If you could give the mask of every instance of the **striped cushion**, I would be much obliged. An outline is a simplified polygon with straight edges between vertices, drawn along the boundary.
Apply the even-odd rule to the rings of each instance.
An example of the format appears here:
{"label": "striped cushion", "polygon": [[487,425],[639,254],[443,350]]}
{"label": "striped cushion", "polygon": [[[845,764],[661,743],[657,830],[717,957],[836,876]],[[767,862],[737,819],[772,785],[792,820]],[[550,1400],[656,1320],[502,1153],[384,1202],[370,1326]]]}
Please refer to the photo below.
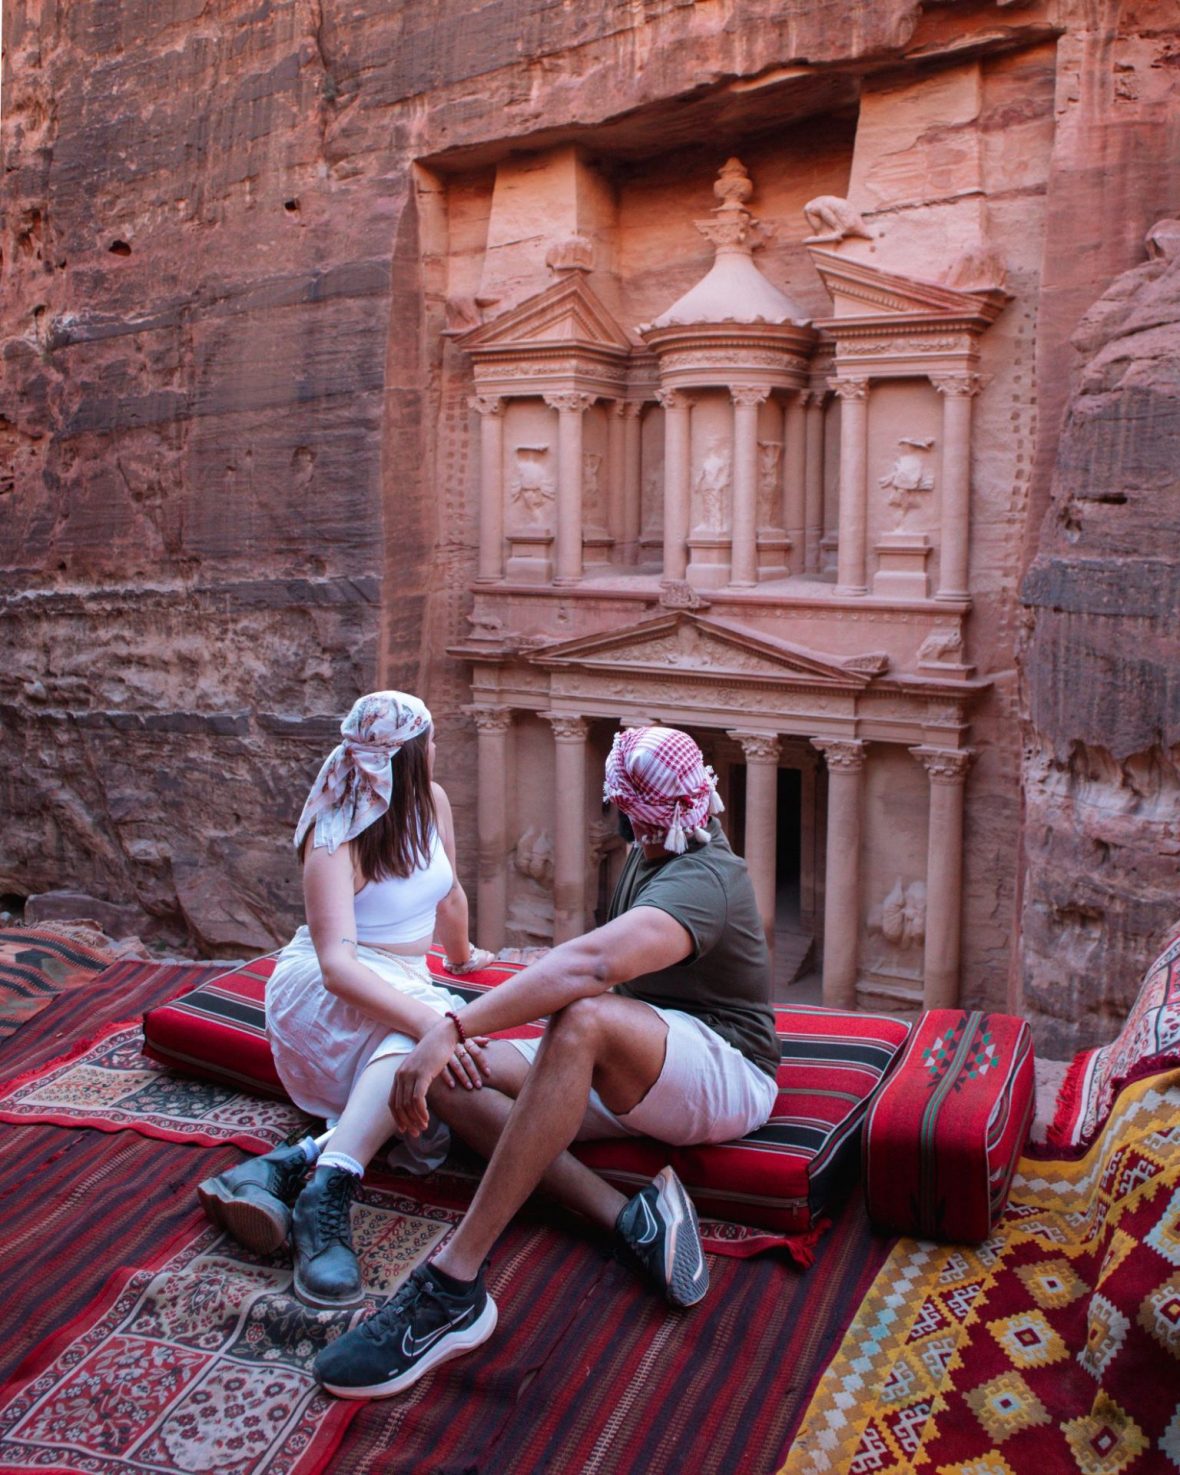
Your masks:
{"label": "striped cushion", "polygon": [[934,1009],[921,1018],[893,1076],[871,1105],[864,1143],[866,1195],[871,1219],[881,1228],[930,1238],[967,1242],[983,1241],[1002,1213],[1015,1164],[1026,1140],[1034,1102],[1034,1058],[1029,1025],[1015,1016]]}
{"label": "striped cushion", "polygon": [[[632,1191],[670,1161],[703,1213],[790,1234],[808,1232],[857,1171],[861,1127],[870,1098],[906,1040],[910,1026],[888,1017],[807,1007],[776,1009],[781,1058],[778,1076],[779,1093],[771,1119],[764,1127],[735,1143],[677,1149],[645,1138],[577,1144],[577,1155],[623,1190]],[[282,1094],[264,1031],[264,988],[275,962],[271,955],[223,976],[144,1016],[145,1053],[164,1063],[223,1082]],[[429,959],[431,970],[448,989],[470,1000],[519,971],[522,965],[498,963],[458,980],[443,972],[441,950],[435,949]],[[539,1036],[543,1026],[535,1024],[504,1033],[519,1036]]]}

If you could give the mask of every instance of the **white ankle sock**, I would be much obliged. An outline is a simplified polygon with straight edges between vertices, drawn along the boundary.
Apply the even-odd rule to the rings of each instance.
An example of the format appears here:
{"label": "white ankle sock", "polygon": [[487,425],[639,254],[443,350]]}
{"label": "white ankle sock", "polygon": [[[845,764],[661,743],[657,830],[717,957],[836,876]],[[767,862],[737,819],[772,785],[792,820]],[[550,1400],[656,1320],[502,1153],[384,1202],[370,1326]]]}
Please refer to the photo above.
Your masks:
{"label": "white ankle sock", "polygon": [[320,1155],[320,1146],[316,1139],[309,1136],[303,1139],[297,1145],[301,1150],[309,1167],[315,1165]]}
{"label": "white ankle sock", "polygon": [[332,1150],[328,1150],[321,1154],[316,1164],[316,1168],[340,1168],[360,1178],[364,1176],[364,1166],[358,1161],[346,1153]]}

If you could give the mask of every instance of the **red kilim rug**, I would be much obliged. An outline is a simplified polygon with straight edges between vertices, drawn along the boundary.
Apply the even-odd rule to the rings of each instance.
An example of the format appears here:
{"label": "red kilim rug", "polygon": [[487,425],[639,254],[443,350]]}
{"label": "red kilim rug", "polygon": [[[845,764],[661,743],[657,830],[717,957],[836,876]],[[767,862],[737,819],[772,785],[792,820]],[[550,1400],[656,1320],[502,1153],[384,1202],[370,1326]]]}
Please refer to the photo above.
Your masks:
{"label": "red kilim rug", "polygon": [[47,929],[23,928],[0,928],[0,1041],[9,1038],[20,1026],[43,1010],[60,993],[84,985],[108,967],[110,958],[98,950]]}
{"label": "red kilim rug", "polygon": [[1098,1141],[1081,1161],[1021,1159],[1006,1212],[992,1238],[977,1247],[957,1247],[900,1239],[868,1294],[811,1404],[782,1475],[1057,1475],[1159,1475],[1180,1470],[1180,1071],[1141,1080],[1124,1089]]}

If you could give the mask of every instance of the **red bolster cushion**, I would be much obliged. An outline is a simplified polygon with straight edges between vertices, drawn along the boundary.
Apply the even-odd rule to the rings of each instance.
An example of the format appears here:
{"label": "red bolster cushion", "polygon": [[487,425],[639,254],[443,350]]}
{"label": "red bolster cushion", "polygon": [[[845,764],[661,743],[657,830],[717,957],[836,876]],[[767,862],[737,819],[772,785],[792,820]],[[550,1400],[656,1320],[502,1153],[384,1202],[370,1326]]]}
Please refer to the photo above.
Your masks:
{"label": "red bolster cushion", "polygon": [[[857,1173],[861,1129],[870,1099],[907,1039],[909,1024],[882,1016],[801,1006],[775,1009],[781,1059],[777,1077],[779,1094],[768,1124],[737,1142],[680,1149],[642,1138],[576,1144],[577,1155],[621,1188],[631,1192],[670,1162],[703,1213],[790,1234],[809,1231]],[[232,1086],[283,1095],[264,1032],[264,985],[276,963],[273,955],[250,962],[144,1015],[144,1053],[161,1063]],[[443,970],[441,949],[433,949],[428,960],[432,972],[446,989],[470,1000],[519,971],[522,964],[497,963],[458,979]],[[504,1033],[515,1037],[539,1036],[544,1026],[535,1023]]]}
{"label": "red bolster cushion", "polygon": [[974,1243],[986,1239],[1004,1209],[1015,1165],[1026,1140],[1034,1104],[1034,1053],[1028,1024],[1014,1016],[944,1009],[929,1011],[920,1019],[896,1069],[869,1109],[864,1141],[865,1192],[870,1216],[879,1228],[934,1239]]}

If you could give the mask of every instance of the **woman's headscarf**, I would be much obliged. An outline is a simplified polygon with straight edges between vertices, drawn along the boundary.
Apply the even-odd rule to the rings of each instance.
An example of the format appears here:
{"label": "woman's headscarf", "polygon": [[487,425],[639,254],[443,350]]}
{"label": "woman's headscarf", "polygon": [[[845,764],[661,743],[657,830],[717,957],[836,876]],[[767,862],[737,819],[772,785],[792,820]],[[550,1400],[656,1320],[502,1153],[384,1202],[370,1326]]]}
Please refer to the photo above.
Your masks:
{"label": "woman's headscarf", "polygon": [[309,828],[314,824],[314,848],[325,847],[331,855],[339,845],[357,836],[388,811],[392,793],[391,759],[403,745],[431,728],[431,713],[418,698],[403,692],[383,691],[365,695],[356,702],[341,725],[342,740],[327,757],[309,793],[295,831],[295,847],[299,851]]}
{"label": "woman's headscarf", "polygon": [[705,826],[710,816],[722,812],[724,807],[716,791],[716,778],[695,742],[680,730],[658,727],[627,729],[616,735],[607,762],[603,796],[627,815],[639,841],[644,844],[661,844],[673,855],[685,852],[689,836],[704,844],[711,838]]}

